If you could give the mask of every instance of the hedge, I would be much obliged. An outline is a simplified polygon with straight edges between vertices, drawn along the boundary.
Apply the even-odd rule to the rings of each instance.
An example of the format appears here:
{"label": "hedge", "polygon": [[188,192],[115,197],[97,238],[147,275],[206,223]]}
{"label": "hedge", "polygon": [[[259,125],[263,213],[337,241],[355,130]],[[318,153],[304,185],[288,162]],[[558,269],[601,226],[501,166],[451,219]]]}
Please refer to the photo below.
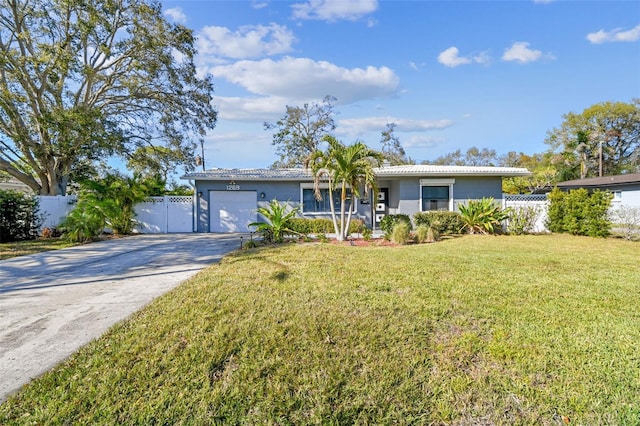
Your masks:
{"label": "hedge", "polygon": [[42,222],[39,212],[39,203],[37,198],[12,190],[0,190],[0,242],[8,242],[24,240],[31,240],[37,238],[38,234],[38,230]]}
{"label": "hedge", "polygon": [[611,223],[608,216],[608,210],[611,204],[612,197],[611,193],[597,190],[592,193],[583,188],[564,192],[556,188],[548,195],[549,203],[547,226],[550,231],[556,233],[569,233],[575,235],[583,235],[595,237],[605,237],[609,235],[611,228]]}
{"label": "hedge", "polygon": [[415,213],[413,217],[416,226],[424,225],[431,227],[441,235],[447,235],[464,233],[464,224],[461,216],[458,212],[442,211],[430,211],[426,212],[421,212]]}
{"label": "hedge", "polygon": [[[300,234],[306,235],[313,234],[320,234],[335,233],[333,223],[331,219],[321,218],[310,219],[304,218],[292,218],[287,223],[287,228]],[[360,233],[364,225],[363,221],[359,219],[352,219],[350,223],[349,233]]]}

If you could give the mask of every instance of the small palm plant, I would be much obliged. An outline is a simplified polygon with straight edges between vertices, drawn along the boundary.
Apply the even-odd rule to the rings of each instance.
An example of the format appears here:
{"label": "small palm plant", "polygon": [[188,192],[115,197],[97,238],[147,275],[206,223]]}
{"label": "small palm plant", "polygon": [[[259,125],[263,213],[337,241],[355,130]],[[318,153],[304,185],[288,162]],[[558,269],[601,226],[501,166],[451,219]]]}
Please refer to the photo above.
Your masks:
{"label": "small palm plant", "polygon": [[480,200],[472,200],[468,201],[467,205],[460,205],[459,208],[464,226],[470,234],[494,234],[500,230],[502,226],[502,222],[508,218],[509,214],[509,209],[503,210],[495,203],[493,198],[483,198]]}
{"label": "small palm plant", "polygon": [[288,221],[295,216],[300,207],[291,208],[288,203],[280,204],[275,198],[270,202],[268,207],[259,207],[256,211],[260,214],[268,221],[254,222],[249,224],[262,234],[265,241],[271,241],[275,243],[283,243],[285,235],[295,233],[294,231],[288,228]]}

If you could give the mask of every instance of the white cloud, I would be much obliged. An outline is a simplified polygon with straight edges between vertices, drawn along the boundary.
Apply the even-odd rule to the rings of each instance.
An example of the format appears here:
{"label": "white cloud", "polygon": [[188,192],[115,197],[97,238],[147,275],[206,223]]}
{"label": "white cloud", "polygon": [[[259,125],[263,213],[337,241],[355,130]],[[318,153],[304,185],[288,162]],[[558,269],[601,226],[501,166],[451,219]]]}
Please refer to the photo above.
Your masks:
{"label": "white cloud", "polygon": [[632,42],[640,40],[640,25],[626,31],[622,31],[622,29],[618,28],[608,31],[600,30],[594,33],[589,33],[586,37],[591,43],[595,44],[599,44],[607,42]]}
{"label": "white cloud", "polygon": [[205,27],[200,30],[196,46],[200,55],[210,55],[236,59],[254,58],[290,52],[295,39],[293,33],[287,27],[272,23],[268,25],[245,26],[239,27],[237,31],[233,32],[226,27],[214,26]]}
{"label": "white cloud", "polygon": [[485,65],[489,65],[491,62],[491,58],[489,52],[490,51],[484,51],[473,57],[473,61],[479,64]]}
{"label": "white cloud", "polygon": [[443,129],[452,126],[454,122],[448,119],[432,120],[418,120],[408,119],[386,116],[356,118],[339,120],[338,128],[342,133],[350,135],[361,135],[370,132],[380,132],[386,128],[386,124],[391,123],[396,123],[396,131],[401,132],[420,132]]}
{"label": "white cloud", "polygon": [[252,8],[257,9],[257,10],[262,9],[268,6],[268,2],[264,2],[254,1],[251,4]]}
{"label": "white cloud", "polygon": [[266,97],[216,97],[215,101],[219,116],[219,119],[233,121],[269,121],[277,119],[284,114],[287,105],[292,103],[287,99],[282,97],[268,96]]}
{"label": "white cloud", "polygon": [[418,70],[418,67],[416,63],[411,61],[409,63],[410,68],[414,70]]}
{"label": "white cloud", "polygon": [[183,24],[187,22],[187,17],[184,13],[181,8],[177,7],[173,7],[175,8],[170,8],[164,11],[164,15],[167,16],[176,23]]}
{"label": "white cloud", "polygon": [[456,67],[460,65],[472,63],[470,59],[458,56],[459,50],[455,47],[451,47],[441,52],[438,56],[438,62],[446,66],[451,67]]}
{"label": "white cloud", "polygon": [[309,0],[304,3],[297,3],[292,5],[292,14],[295,19],[312,20],[321,20],[333,22],[340,20],[349,20],[354,21],[377,10],[378,4],[378,0]]}
{"label": "white cloud", "polygon": [[453,46],[441,52],[438,56],[438,62],[448,67],[454,68],[460,65],[469,64],[473,62],[481,64],[488,65],[491,59],[488,51],[482,52],[475,56],[471,57],[465,57],[459,56],[459,49]]}
{"label": "white cloud", "polygon": [[328,94],[335,96],[340,104],[344,104],[366,99],[390,96],[396,93],[399,85],[399,79],[392,69],[385,67],[374,67],[346,69],[325,61],[316,61],[306,58],[298,58],[286,57],[277,61],[266,59],[259,61],[239,61],[233,64],[210,67],[209,71],[217,78],[223,78],[232,83],[242,87],[254,94],[269,96],[277,96],[294,100],[305,99],[321,99]]}
{"label": "white cloud", "polygon": [[525,63],[534,61],[539,60],[542,56],[542,52],[538,50],[533,50],[528,47],[530,43],[526,42],[515,42],[510,48],[506,49],[502,57],[502,60],[507,61],[515,61],[521,63]]}
{"label": "white cloud", "polygon": [[537,4],[548,4],[553,2],[556,0],[532,0]]}
{"label": "white cloud", "polygon": [[421,135],[414,135],[409,136],[408,138],[402,138],[401,141],[402,146],[407,149],[419,149],[432,148],[443,143],[447,140],[445,137],[441,137]]}

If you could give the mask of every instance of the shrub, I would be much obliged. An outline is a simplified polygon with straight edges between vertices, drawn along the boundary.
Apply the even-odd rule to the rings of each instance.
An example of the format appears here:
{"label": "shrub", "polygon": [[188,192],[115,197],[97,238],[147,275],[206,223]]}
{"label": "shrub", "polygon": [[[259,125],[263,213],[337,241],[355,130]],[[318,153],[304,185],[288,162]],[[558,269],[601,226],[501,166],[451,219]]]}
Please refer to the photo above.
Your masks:
{"label": "shrub", "polygon": [[415,236],[416,242],[419,243],[423,243],[427,242],[428,235],[430,227],[424,224],[423,224],[416,226]]}
{"label": "shrub", "polygon": [[563,192],[556,188],[548,195],[549,203],[547,226],[551,232],[560,233],[569,233],[575,235],[583,235],[595,237],[605,237],[609,235],[611,226],[608,216],[608,210],[610,206],[612,197],[610,193],[597,190],[590,194],[585,188]]}
{"label": "shrub", "polygon": [[413,230],[412,229],[412,225],[411,220],[409,216],[405,214],[396,214],[392,215],[385,215],[380,224],[380,228],[386,235],[390,235],[395,227],[395,225],[401,222],[407,224],[409,231]]}
{"label": "shrub", "polygon": [[249,224],[249,226],[254,226],[258,232],[261,232],[265,241],[277,243],[282,243],[286,234],[296,233],[289,228],[288,221],[294,217],[300,207],[290,208],[288,203],[281,204],[274,198],[270,203],[268,207],[259,207],[257,210],[268,222],[254,222]]}
{"label": "shrub", "polygon": [[640,226],[640,207],[621,206],[609,213],[616,226],[622,227],[624,238],[629,240],[633,239],[635,233],[637,233]]}
{"label": "shrub", "polygon": [[[288,222],[288,228],[297,233],[305,235],[312,234],[329,233],[333,233],[335,232],[332,220],[325,218],[317,218],[313,219],[303,218],[291,218]],[[365,227],[363,221],[358,219],[352,219],[349,228],[349,233],[361,233]]]}
{"label": "shrub", "polygon": [[401,220],[394,226],[391,235],[391,240],[396,243],[403,245],[407,244],[410,239],[410,226],[406,221]]}
{"label": "shrub", "polygon": [[90,197],[86,198],[81,198],[73,210],[64,218],[59,226],[63,238],[72,242],[87,242],[97,239],[102,233],[106,224],[105,215],[99,203],[94,200]]}
{"label": "shrub", "polygon": [[105,227],[109,227],[117,235],[126,235],[132,232],[136,223],[134,206],[145,199],[151,191],[150,183],[138,175],[130,177],[115,173],[109,173],[100,179],[83,181],[80,185],[80,192],[78,204],[61,225],[61,230],[65,233],[64,237],[69,240],[79,242],[92,240],[98,237]]}
{"label": "shrub", "polygon": [[443,235],[459,234],[464,231],[464,225],[461,216],[458,212],[440,211],[430,211],[426,212],[421,212],[415,213],[413,217],[416,227],[420,225],[425,225],[434,229],[438,234]]}
{"label": "shrub", "polygon": [[434,227],[422,224],[422,225],[417,226],[416,230],[415,235],[416,242],[421,243],[432,243],[437,241],[441,238],[438,232]]}
{"label": "shrub", "polygon": [[0,242],[7,242],[36,239],[38,235],[38,231],[43,219],[39,216],[39,202],[36,197],[27,195],[23,193],[11,190],[0,190]]}
{"label": "shrub", "polygon": [[507,223],[507,232],[511,234],[520,235],[531,233],[535,230],[535,225],[538,219],[540,212],[538,208],[531,206],[513,207],[509,212]]}
{"label": "shrub", "polygon": [[438,233],[433,227],[429,227],[427,231],[427,235],[426,242],[430,243],[438,241],[440,238],[439,234]]}
{"label": "shrub", "polygon": [[480,200],[472,200],[468,201],[467,205],[460,205],[459,207],[463,223],[466,229],[472,234],[476,233],[485,234],[494,234],[501,231],[502,227],[502,222],[508,218],[509,210],[503,210],[495,203],[493,198],[483,198]]}

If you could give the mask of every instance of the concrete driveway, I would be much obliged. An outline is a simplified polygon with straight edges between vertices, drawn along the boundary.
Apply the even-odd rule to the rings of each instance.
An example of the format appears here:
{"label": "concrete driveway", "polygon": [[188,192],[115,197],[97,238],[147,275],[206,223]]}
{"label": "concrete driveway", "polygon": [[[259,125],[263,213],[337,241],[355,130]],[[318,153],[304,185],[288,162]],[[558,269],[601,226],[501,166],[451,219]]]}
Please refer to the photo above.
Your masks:
{"label": "concrete driveway", "polygon": [[225,254],[240,247],[241,234],[158,234],[133,236],[0,261],[0,402],[23,385],[61,362],[82,346],[101,335],[110,327],[146,305],[158,296],[170,290],[205,267],[220,260]]}

